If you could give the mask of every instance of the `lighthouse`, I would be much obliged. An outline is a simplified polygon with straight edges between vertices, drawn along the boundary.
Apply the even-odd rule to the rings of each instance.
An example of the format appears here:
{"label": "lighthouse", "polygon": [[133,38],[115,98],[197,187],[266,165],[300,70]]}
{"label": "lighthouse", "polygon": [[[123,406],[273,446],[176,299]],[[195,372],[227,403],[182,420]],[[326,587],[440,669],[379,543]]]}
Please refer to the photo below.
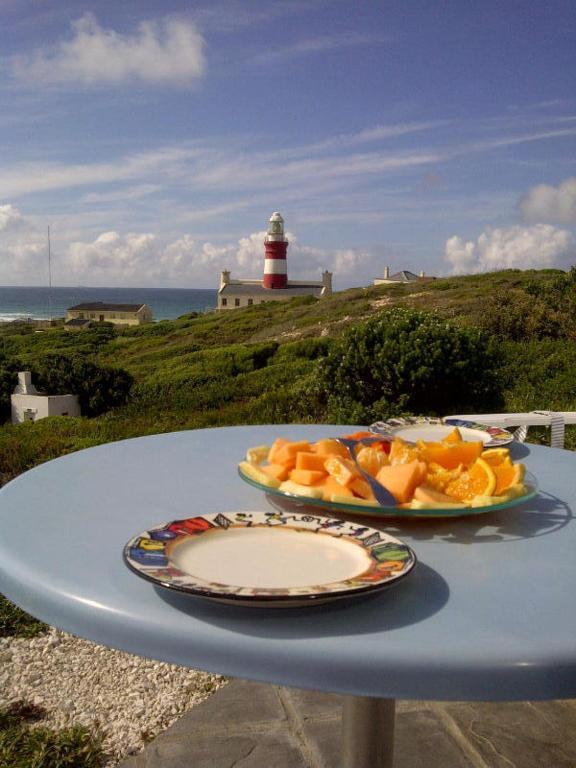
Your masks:
{"label": "lighthouse", "polygon": [[288,241],[284,234],[284,220],[279,212],[274,212],[270,218],[266,237],[265,238],[265,257],[263,283],[263,287],[267,289],[285,289],[287,286],[287,264],[286,257]]}

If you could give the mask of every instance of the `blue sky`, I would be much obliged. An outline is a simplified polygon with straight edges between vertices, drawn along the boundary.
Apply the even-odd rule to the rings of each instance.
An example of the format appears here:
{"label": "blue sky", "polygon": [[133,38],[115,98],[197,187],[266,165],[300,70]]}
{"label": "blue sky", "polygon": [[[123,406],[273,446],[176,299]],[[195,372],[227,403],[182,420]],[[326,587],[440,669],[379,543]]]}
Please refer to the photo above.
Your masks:
{"label": "blue sky", "polygon": [[438,275],[504,268],[567,267],[576,262],[576,5],[570,0],[486,2],[302,0],[201,2],[0,0],[0,285],[46,284],[46,228],[51,225],[54,284],[216,287],[220,269],[231,268],[233,276],[258,277],[263,271],[263,233],[272,210],[283,212],[289,236],[289,277],[317,278],[324,267],[333,271],[336,288],[369,284],[387,266]]}

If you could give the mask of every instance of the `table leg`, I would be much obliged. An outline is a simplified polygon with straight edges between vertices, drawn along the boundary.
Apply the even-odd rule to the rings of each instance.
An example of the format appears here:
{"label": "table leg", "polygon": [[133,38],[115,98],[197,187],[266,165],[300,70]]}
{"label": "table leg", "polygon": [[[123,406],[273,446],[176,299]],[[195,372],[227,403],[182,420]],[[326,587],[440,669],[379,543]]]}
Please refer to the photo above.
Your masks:
{"label": "table leg", "polygon": [[363,697],[346,696],[344,700],[342,720],[342,768],[392,768],[393,762],[395,711],[395,700]]}

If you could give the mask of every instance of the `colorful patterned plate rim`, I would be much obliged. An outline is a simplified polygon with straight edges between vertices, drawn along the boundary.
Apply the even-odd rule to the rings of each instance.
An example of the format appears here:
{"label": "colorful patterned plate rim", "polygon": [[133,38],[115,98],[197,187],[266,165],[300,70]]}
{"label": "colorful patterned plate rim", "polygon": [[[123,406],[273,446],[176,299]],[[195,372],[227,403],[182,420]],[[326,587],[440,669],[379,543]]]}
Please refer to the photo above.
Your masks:
{"label": "colorful patterned plate rim", "polygon": [[415,554],[410,547],[387,533],[368,526],[328,517],[298,512],[270,511],[236,511],[195,516],[153,526],[131,538],[124,548],[124,561],[133,572],[156,585],[221,602],[249,605],[285,606],[315,604],[360,595],[387,587],[409,574],[417,562]]}
{"label": "colorful patterned plate rim", "polygon": [[262,491],[273,496],[281,497],[301,506],[313,506],[329,510],[334,513],[341,512],[360,516],[379,517],[414,518],[433,518],[460,517],[487,513],[511,508],[535,498],[539,492],[535,477],[530,473],[526,471],[524,482],[527,491],[525,495],[514,498],[501,503],[483,507],[411,509],[396,507],[384,507],[377,504],[371,504],[359,499],[357,503],[339,503],[311,497],[300,496],[283,491],[278,488],[271,488],[260,483],[244,474],[238,466],[239,475],[245,482]]}
{"label": "colorful patterned plate rim", "polygon": [[486,447],[500,447],[511,443],[514,439],[513,433],[503,428],[454,418],[412,417],[394,418],[384,421],[376,422],[369,427],[370,431],[376,434],[392,438],[398,436],[411,443],[417,439],[434,441],[442,439],[443,432],[442,427],[446,427],[446,435],[453,427],[458,427],[463,433],[464,439],[473,440],[482,440]]}

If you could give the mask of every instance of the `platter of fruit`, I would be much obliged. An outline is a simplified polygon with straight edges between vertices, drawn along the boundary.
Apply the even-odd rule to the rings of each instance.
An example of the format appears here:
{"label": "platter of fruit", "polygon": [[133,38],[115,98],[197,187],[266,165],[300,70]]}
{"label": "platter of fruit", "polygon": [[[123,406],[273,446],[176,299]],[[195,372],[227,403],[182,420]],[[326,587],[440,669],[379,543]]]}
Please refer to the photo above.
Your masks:
{"label": "platter of fruit", "polygon": [[484,441],[464,440],[459,427],[453,427],[441,440],[409,442],[398,436],[391,438],[363,432],[315,441],[293,440],[279,436],[272,444],[248,448],[245,459],[238,464],[239,476],[246,482],[270,494],[280,496],[297,503],[324,507],[363,515],[415,517],[452,517],[483,513],[515,506],[536,496],[538,491],[535,479],[527,474],[523,464],[513,462],[508,447],[486,448]]}

